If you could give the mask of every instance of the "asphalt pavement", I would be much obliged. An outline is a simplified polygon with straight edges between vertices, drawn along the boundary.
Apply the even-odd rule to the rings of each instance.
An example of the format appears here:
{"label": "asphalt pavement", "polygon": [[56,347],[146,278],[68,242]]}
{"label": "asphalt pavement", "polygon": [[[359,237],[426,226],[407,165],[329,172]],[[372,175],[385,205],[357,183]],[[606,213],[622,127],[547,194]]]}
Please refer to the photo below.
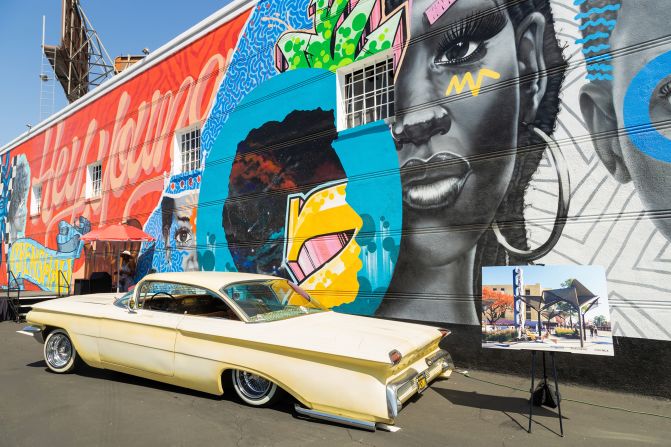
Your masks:
{"label": "asphalt pavement", "polygon": [[393,446],[525,446],[529,445],[560,446],[590,445],[599,446],[668,445],[671,431],[671,401],[560,383],[565,436],[561,439],[555,410],[535,407],[531,434],[527,433],[529,378],[477,371],[455,373],[449,380],[438,382],[405,406],[397,420],[398,432],[377,431],[373,433],[296,417],[291,402],[285,401],[269,409],[250,408],[240,403],[230,393],[221,398],[109,371],[86,367],[73,374],[59,375],[48,372],[42,357],[42,346],[27,336],[16,333],[23,325],[3,321],[0,325],[0,447],[40,446],[232,446],[345,446],[360,445]]}

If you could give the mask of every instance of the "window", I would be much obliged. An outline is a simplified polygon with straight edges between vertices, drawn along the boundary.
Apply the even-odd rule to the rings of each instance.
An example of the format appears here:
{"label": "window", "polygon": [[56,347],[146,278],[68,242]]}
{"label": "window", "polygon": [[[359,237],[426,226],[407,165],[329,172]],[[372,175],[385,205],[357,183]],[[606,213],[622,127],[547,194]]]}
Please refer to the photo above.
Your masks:
{"label": "window", "polygon": [[188,315],[239,320],[237,314],[226,304],[222,298],[208,290],[189,285],[174,283],[152,281],[143,283],[139,295],[139,307],[143,309]]}
{"label": "window", "polygon": [[526,318],[527,320],[531,320],[532,318],[532,311],[530,307],[527,307],[526,312]]}
{"label": "window", "polygon": [[531,296],[531,292],[530,289],[525,289],[525,295],[529,296],[530,294]]}
{"label": "window", "polygon": [[174,174],[184,173],[196,170],[201,168],[201,150],[200,127],[193,127],[182,131],[176,132],[176,149],[175,154]]}
{"label": "window", "polygon": [[99,162],[91,164],[87,168],[86,198],[96,198],[102,196],[102,164]]}
{"label": "window", "polygon": [[36,185],[32,187],[32,198],[30,208],[30,215],[39,215],[41,211],[42,191],[42,185]]}
{"label": "window", "polygon": [[339,82],[341,86],[341,109],[339,115],[339,129],[350,128],[386,118],[394,115],[394,88],[393,59],[387,56],[383,59],[373,59],[373,61],[366,60],[365,65],[355,64],[354,70],[349,66],[339,73]]}
{"label": "window", "polygon": [[296,285],[285,280],[277,279],[253,281],[231,284],[221,289],[246,315],[251,322],[263,322],[287,319],[311,313],[328,310]]}

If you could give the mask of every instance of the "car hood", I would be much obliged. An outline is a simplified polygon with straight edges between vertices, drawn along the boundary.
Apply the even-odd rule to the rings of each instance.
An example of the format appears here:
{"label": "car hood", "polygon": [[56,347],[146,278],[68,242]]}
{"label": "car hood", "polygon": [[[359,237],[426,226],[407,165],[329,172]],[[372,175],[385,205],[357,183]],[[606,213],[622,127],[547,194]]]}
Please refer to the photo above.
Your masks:
{"label": "car hood", "polygon": [[122,296],[124,293],[101,293],[97,294],[78,295],[54,299],[49,300],[38,303],[32,306],[33,309],[52,310],[68,310],[79,304],[81,304],[112,305],[117,298]]}

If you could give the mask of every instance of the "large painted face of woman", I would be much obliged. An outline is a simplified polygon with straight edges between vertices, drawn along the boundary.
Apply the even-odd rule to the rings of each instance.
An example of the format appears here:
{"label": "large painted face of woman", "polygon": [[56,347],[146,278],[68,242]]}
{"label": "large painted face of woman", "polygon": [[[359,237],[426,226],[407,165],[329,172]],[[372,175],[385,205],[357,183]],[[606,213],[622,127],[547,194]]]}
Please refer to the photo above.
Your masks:
{"label": "large painted face of woman", "polygon": [[[515,29],[505,8],[496,0],[458,0],[445,9],[445,1],[413,0],[410,16],[410,41],[399,69],[396,81],[396,121],[391,128],[397,144],[403,190],[404,220],[404,248],[416,254],[416,262],[432,266],[450,263],[474,247],[484,230],[490,225],[511,183],[518,144],[518,129],[521,121],[532,122],[544,88],[536,73],[543,68],[542,54],[543,16],[534,12]],[[519,77],[528,75],[523,83]]]}

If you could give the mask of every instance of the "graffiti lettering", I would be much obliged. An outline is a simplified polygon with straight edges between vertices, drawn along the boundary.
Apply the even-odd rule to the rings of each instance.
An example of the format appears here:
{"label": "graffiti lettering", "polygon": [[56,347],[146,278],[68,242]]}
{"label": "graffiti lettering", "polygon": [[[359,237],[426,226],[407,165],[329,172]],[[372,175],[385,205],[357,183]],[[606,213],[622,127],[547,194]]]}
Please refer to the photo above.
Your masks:
{"label": "graffiti lettering", "polygon": [[[130,108],[132,98],[127,92],[123,92],[118,102],[113,129],[100,129],[96,118],[90,121],[86,129],[83,145],[80,136],[74,136],[69,144],[60,144],[64,133],[64,123],[46,131],[43,150],[50,158],[48,163],[43,163],[39,174],[33,183],[43,183],[43,204],[66,204],[54,217],[54,206],[44,206],[41,215],[42,221],[50,227],[59,219],[74,216],[82,213],[87,204],[83,199],[86,179],[86,171],[81,160],[89,160],[91,150],[95,151],[94,159],[104,161],[102,190],[113,194],[104,194],[101,202],[90,204],[93,214],[98,214],[101,221],[105,221],[112,210],[110,206],[111,196],[118,198],[127,186],[136,184],[141,176],[159,173],[165,170],[166,160],[170,159],[171,136],[174,130],[205,118],[210,103],[215,94],[219,80],[196,82],[188,76],[176,91],[154,91],[150,103],[143,101],[138,105],[135,115]],[[198,78],[207,80],[221,75],[226,62],[221,54],[213,54],[203,67]],[[155,182],[158,192],[162,186],[162,182]]]}
{"label": "graffiti lettering", "polygon": [[314,31],[289,31],[283,34],[277,42],[275,56],[277,69],[282,72],[299,68],[322,68],[334,71],[340,67],[392,48],[399,51],[395,56],[398,62],[402,43],[405,38],[405,28],[404,11],[402,7],[387,18],[383,17],[383,4],[380,0],[355,2],[351,0],[311,0],[308,10],[315,23]]}
{"label": "graffiti lettering", "polygon": [[[357,293],[350,293],[358,290],[357,273],[362,265],[359,256],[361,249],[354,239],[363,224],[362,219],[346,201],[346,182],[335,182],[317,188],[305,195],[299,193],[288,197],[286,226],[285,261],[295,280],[317,294],[322,304],[330,307],[353,301]],[[346,294],[337,292],[351,292]]]}
{"label": "graffiti lettering", "polygon": [[19,279],[25,279],[37,285],[43,290],[58,291],[59,276],[61,271],[65,278],[64,284],[71,282],[72,272],[72,266],[76,252],[66,253],[62,253],[47,248],[32,240],[25,239],[21,239],[12,244],[9,255],[10,261],[10,268],[14,275]]}

